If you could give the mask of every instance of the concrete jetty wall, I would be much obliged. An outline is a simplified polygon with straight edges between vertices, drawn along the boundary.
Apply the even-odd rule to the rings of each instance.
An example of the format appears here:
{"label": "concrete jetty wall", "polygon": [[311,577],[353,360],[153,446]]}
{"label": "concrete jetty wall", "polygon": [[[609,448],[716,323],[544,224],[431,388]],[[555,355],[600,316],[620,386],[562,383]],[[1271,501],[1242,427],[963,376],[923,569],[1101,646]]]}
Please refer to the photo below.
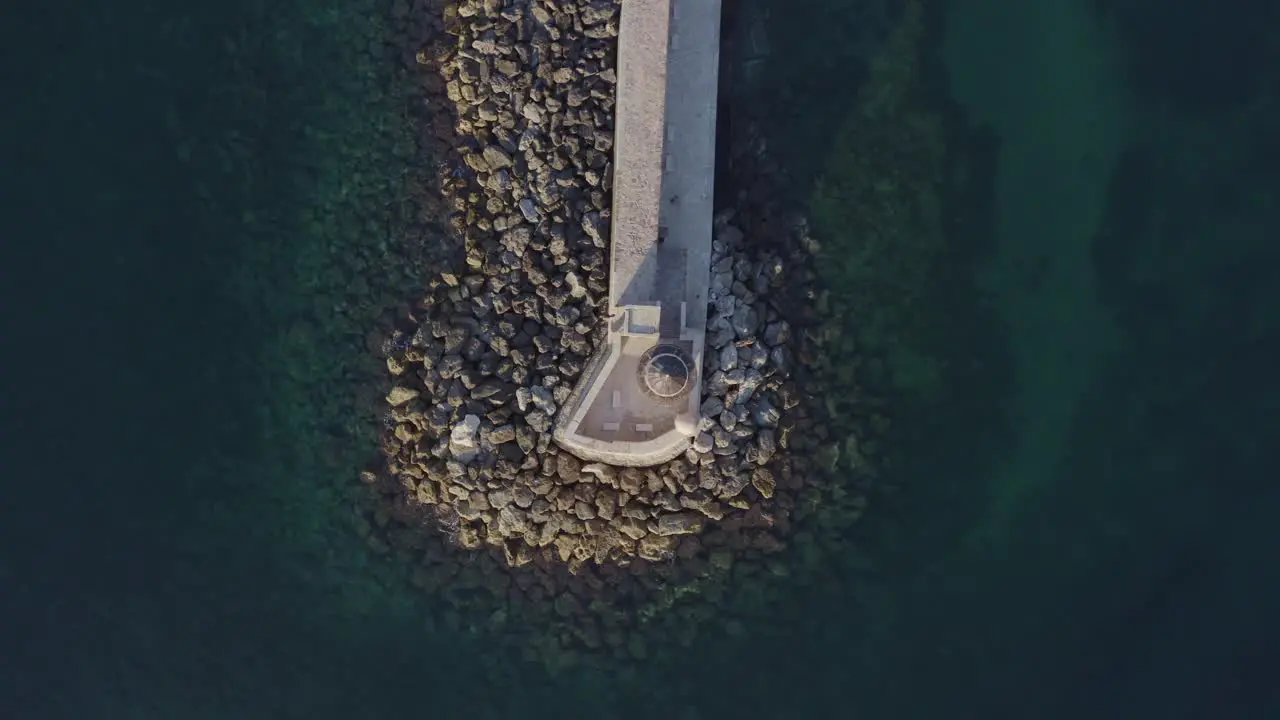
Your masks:
{"label": "concrete jetty wall", "polygon": [[[710,274],[721,0],[623,0],[620,20],[610,260],[609,328],[607,341],[559,417],[554,437],[562,447],[585,459],[634,466],[659,464],[678,456],[688,448],[700,422],[701,376]],[[656,375],[664,388],[682,388],[668,396],[658,396],[652,383]],[[652,357],[663,357],[662,369],[650,362]]]}

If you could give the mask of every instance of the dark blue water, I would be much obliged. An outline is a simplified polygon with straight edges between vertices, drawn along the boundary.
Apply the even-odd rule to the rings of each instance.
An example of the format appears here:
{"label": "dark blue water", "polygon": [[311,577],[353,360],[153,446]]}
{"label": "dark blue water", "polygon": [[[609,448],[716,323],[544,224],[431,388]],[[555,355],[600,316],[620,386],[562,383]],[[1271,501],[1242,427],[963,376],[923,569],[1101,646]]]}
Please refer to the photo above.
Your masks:
{"label": "dark blue water", "polygon": [[[895,496],[875,505],[850,540],[863,551],[792,590],[736,639],[711,631],[677,660],[620,676],[585,670],[552,678],[540,667],[503,654],[462,615],[429,624],[404,564],[369,551],[350,524],[355,472],[376,449],[376,364],[367,339],[435,260],[428,216],[415,243],[391,242],[404,217],[432,209],[393,207],[426,161],[414,135],[421,108],[400,70],[405,30],[380,0],[175,5],[125,1],[8,9],[0,30],[6,52],[0,274],[4,305],[0,533],[0,713],[13,718],[505,717],[1260,718],[1280,716],[1276,612],[1280,604],[1277,462],[1280,348],[1280,162],[1276,10],[1265,2],[952,0],[938,4],[813,0],[766,3],[770,49],[754,110],[829,256],[828,280],[852,309],[849,332],[877,363],[876,378],[895,400]],[[913,209],[871,235],[886,207]]]}

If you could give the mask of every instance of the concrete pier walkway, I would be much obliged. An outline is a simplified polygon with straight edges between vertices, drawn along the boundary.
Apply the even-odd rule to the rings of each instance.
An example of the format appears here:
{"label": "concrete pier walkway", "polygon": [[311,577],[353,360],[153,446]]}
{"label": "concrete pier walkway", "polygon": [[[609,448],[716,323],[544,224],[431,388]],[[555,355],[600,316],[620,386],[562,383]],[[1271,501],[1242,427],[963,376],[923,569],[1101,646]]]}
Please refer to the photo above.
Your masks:
{"label": "concrete pier walkway", "polygon": [[710,265],[721,0],[624,0],[620,23],[615,137],[608,337],[558,418],[554,439],[565,449],[585,459],[636,467],[669,461],[687,449],[698,425]]}

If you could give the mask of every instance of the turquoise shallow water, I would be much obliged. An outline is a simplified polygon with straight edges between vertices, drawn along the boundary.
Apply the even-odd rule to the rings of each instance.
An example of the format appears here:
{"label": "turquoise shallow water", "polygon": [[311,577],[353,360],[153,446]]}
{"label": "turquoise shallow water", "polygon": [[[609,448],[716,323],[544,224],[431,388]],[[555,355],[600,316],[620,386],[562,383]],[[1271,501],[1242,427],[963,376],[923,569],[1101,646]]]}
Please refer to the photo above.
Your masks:
{"label": "turquoise shallow water", "polygon": [[[372,167],[393,177],[413,160],[397,149],[398,96],[364,59],[383,15],[369,3],[89,6],[54,19],[31,7],[3,28],[19,62],[3,146],[7,228],[0,243],[5,335],[3,520],[0,524],[0,707],[11,717],[371,717],[418,712],[440,717],[1081,717],[1250,718],[1275,716],[1280,700],[1269,681],[1277,600],[1276,385],[1271,375],[1280,362],[1274,277],[1280,153],[1266,40],[1250,32],[1273,11],[1237,1],[1224,22],[1212,3],[1067,3],[953,0],[932,21],[934,100],[971,124],[972,189],[948,291],[966,302],[936,308],[949,367],[963,367],[964,387],[934,387],[903,410],[904,494],[857,529],[871,570],[833,567],[736,640],[712,637],[669,666],[650,667],[628,683],[586,672],[553,680],[463,632],[424,626],[396,568],[371,558],[346,524],[343,490],[369,441],[342,421],[363,411],[350,387],[368,369],[359,324],[412,278],[353,283],[335,254],[383,268],[377,214],[360,215],[392,181],[368,182]],[[807,199],[818,176],[838,176],[838,139],[857,111],[858,61],[876,45],[877,4],[807,0],[773,12],[766,131],[781,133],[774,149]],[[1195,47],[1211,48],[1193,74],[1177,61]],[[858,241],[828,228],[830,247]]]}

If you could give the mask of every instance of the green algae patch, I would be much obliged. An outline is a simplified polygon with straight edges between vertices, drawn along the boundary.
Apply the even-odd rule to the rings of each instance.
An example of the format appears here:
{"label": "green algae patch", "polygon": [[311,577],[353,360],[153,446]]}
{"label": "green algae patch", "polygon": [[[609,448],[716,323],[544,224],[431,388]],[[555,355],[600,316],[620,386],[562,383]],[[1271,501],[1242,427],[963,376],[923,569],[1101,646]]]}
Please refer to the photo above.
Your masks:
{"label": "green algae patch", "polygon": [[845,334],[841,348],[875,358],[865,367],[872,381],[896,391],[934,392],[941,381],[941,360],[928,335],[937,312],[936,277],[948,254],[941,190],[949,169],[945,119],[922,99],[920,43],[925,29],[919,5],[913,3],[881,53],[873,60],[868,81],[853,112],[844,121],[833,143],[824,173],[819,179],[811,201],[813,232],[822,244],[819,264],[827,286],[834,317],[844,318],[844,326],[830,331]]}
{"label": "green algae patch", "polygon": [[[818,306],[826,308],[821,333],[828,339],[823,382],[834,417],[833,436],[859,438],[858,452],[876,455],[884,470],[873,501],[884,510],[870,514],[857,533],[860,550],[880,567],[903,573],[917,562],[935,562],[939,551],[956,543],[990,498],[984,483],[957,479],[983,476],[1005,435],[1003,400],[1009,392],[1006,330],[994,314],[977,269],[992,250],[993,188],[998,145],[993,135],[976,127],[952,100],[936,53],[942,29],[940,13],[927,11],[924,3],[911,1],[869,66],[867,80],[828,146],[827,161],[809,200],[810,219],[824,291]],[[847,419],[857,414],[868,397],[881,402],[877,427]],[[836,466],[846,473],[852,453],[845,451]]]}
{"label": "green algae patch", "polygon": [[[1081,3],[1031,3],[1003,0],[996,2],[954,2],[948,7],[946,40],[940,43],[956,99],[972,117],[991,126],[1001,139],[996,175],[994,253],[983,265],[982,274],[999,322],[1009,327],[1013,360],[1010,375],[1016,390],[1004,408],[1019,430],[993,477],[993,500],[985,533],[1005,532],[1003,526],[1042,488],[1049,487],[1067,459],[1071,433],[1097,375],[1123,343],[1102,300],[1091,247],[1106,206],[1109,180],[1131,128],[1130,106],[1116,43],[1109,29]],[[992,63],[992,58],[1017,58],[1016,62]]]}

